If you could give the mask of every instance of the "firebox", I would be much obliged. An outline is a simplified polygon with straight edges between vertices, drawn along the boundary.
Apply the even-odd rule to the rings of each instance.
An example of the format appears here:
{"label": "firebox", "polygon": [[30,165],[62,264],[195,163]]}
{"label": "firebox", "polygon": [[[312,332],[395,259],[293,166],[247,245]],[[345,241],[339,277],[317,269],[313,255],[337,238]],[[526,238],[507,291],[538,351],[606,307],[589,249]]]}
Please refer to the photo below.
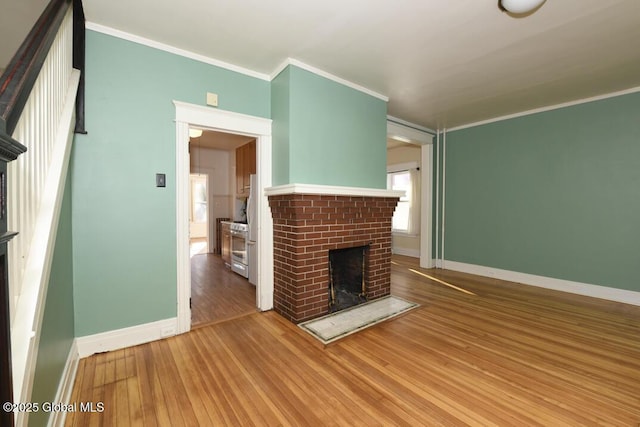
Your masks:
{"label": "firebox", "polygon": [[355,247],[331,250],[329,252],[329,312],[336,312],[367,301],[366,290],[366,256],[369,245]]}

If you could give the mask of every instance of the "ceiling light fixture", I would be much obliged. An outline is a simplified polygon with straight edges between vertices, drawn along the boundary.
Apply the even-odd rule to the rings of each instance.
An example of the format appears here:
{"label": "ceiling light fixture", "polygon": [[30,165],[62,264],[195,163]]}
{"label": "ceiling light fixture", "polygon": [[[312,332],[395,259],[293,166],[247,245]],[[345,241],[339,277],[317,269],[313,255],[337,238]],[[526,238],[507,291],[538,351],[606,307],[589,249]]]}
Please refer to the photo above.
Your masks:
{"label": "ceiling light fixture", "polygon": [[500,0],[499,3],[500,8],[514,14],[523,14],[531,12],[540,7],[546,0]]}
{"label": "ceiling light fixture", "polygon": [[203,131],[200,129],[194,129],[190,128],[189,131],[189,137],[192,138],[197,138],[202,136]]}

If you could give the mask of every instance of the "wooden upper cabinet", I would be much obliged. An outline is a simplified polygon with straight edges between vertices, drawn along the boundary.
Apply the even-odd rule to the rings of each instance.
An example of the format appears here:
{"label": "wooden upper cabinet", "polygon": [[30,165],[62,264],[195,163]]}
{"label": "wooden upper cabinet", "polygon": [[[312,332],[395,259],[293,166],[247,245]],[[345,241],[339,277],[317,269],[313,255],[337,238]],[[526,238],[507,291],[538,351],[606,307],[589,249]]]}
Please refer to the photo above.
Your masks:
{"label": "wooden upper cabinet", "polygon": [[245,150],[243,146],[237,148],[235,153],[236,159],[236,195],[242,195],[243,193],[244,180],[243,178],[245,157]]}
{"label": "wooden upper cabinet", "polygon": [[236,194],[242,196],[248,196],[250,187],[250,175],[256,173],[256,141],[254,140],[236,149]]}
{"label": "wooden upper cabinet", "polygon": [[247,144],[247,154],[246,163],[248,172],[247,177],[252,174],[256,174],[256,141],[254,140]]}

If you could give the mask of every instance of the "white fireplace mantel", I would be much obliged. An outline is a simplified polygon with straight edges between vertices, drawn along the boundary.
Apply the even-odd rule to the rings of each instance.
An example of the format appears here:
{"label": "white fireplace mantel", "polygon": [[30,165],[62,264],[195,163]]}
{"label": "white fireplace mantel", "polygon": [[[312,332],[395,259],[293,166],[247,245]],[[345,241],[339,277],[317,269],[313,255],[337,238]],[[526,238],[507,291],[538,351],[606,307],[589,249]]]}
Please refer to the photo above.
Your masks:
{"label": "white fireplace mantel", "polygon": [[404,196],[405,192],[403,191],[357,187],[335,186],[324,185],[303,184],[296,183],[270,187],[265,189],[265,195],[270,196],[296,194],[331,195],[344,196],[379,197],[381,198],[398,197]]}

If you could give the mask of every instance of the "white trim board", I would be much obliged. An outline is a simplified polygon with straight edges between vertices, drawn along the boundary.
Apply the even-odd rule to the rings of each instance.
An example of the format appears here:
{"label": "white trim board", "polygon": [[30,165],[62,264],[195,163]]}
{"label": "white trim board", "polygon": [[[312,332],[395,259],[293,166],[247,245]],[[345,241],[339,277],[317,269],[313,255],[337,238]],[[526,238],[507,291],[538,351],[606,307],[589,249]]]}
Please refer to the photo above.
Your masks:
{"label": "white trim board", "polygon": [[270,81],[269,75],[238,66],[186,50],[162,43],[130,33],[119,30],[91,22],[86,22],[86,29],[94,31],[128,41],[177,55],[228,70],[263,80]]}
{"label": "white trim board", "polygon": [[[222,61],[162,43],[130,33],[92,22],[87,21],[85,25],[87,29],[174,54],[266,81],[271,81],[290,64],[351,88],[388,102],[389,97],[354,83],[292,58],[287,58],[269,74],[262,73]],[[449,129],[449,131],[455,131],[542,112],[614,97],[632,93],[640,92],[640,86],[624,90],[592,97],[525,111],[462,125]],[[432,135],[437,134],[439,130],[434,130],[388,115],[387,119],[395,124],[403,125]]]}
{"label": "white trim board", "polygon": [[529,110],[476,122],[462,125],[448,129],[447,131],[450,132],[497,122],[544,112],[582,104],[634,93],[640,92],[640,86],[619,91],[581,99],[553,105],[541,107],[536,109]]}
{"label": "white trim board", "polygon": [[570,293],[613,301],[640,306],[640,292],[636,292],[627,290],[577,282],[547,277],[477,265],[445,260],[442,268],[487,277],[491,277],[507,281]]}
{"label": "white trim board", "polygon": [[105,332],[87,336],[80,337],[76,339],[77,350],[80,358],[87,357],[97,353],[121,349],[158,340],[176,335],[177,325],[177,317],[163,320]]}
{"label": "white trim board", "polygon": [[108,35],[142,45],[191,59],[204,63],[266,81],[271,81],[288,66],[292,65],[353,89],[364,93],[387,102],[390,101],[388,97],[362,86],[292,58],[286,58],[272,73],[268,74],[262,73],[179,48],[130,33],[92,22],[86,22],[86,29]]}
{"label": "white trim board", "polygon": [[400,163],[387,165],[387,173],[391,173],[409,171],[407,170],[419,168],[419,163],[416,161],[412,161],[410,162]]}
{"label": "white trim board", "polygon": [[[80,359],[76,339],[74,339],[71,346],[62,374],[55,397],[53,402],[60,403],[69,404],[71,399],[74,384],[77,372],[79,360]],[[47,426],[64,427],[67,412],[65,411],[55,411],[50,414]]]}
{"label": "white trim board", "polygon": [[272,80],[280,74],[287,66],[292,65],[345,86],[364,93],[386,102],[390,101],[388,97],[365,87],[349,81],[315,67],[302,62],[293,58],[288,58],[276,68],[270,76],[270,80]]}
{"label": "white trim board", "polygon": [[390,115],[387,115],[387,122],[390,123],[421,132],[426,133],[431,135],[432,137],[436,135],[438,131],[433,129],[416,124]]}
{"label": "white trim board", "polygon": [[399,137],[407,140],[408,143],[412,143],[417,145],[432,144],[433,142],[433,134],[405,125],[396,123],[387,119],[387,137]]}
{"label": "white trim board", "polygon": [[358,187],[334,186],[326,185],[304,184],[295,183],[265,188],[265,195],[270,196],[292,194],[336,195],[344,196],[385,197],[402,197],[405,191],[397,191],[382,189]]}

